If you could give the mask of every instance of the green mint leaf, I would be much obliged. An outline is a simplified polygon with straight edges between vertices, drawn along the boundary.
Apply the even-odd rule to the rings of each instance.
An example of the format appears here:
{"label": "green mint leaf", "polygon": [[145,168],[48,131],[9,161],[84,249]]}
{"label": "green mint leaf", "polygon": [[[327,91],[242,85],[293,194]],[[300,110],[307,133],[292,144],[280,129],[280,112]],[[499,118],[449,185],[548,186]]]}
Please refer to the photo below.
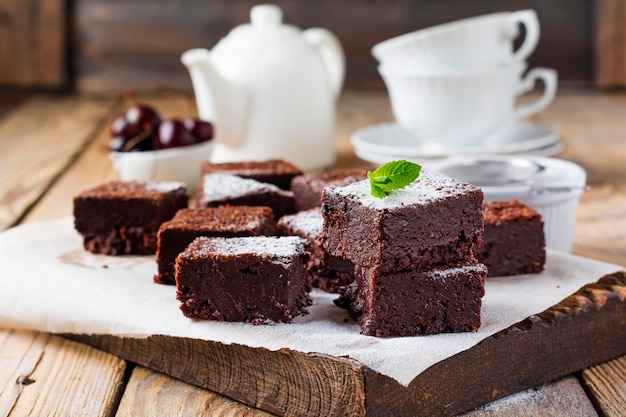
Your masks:
{"label": "green mint leaf", "polygon": [[378,177],[374,177],[370,178],[372,183],[379,184],[387,184],[392,182],[393,180],[388,176],[376,176]]}
{"label": "green mint leaf", "polygon": [[373,183],[371,183],[371,192],[374,197],[379,198],[381,199],[386,197],[387,195],[387,193],[381,188],[375,184]]}
{"label": "green mint leaf", "polygon": [[389,162],[380,167],[373,172],[368,172],[367,175],[370,181],[373,196],[379,198],[384,198],[391,191],[403,188],[410,184],[418,178],[422,166],[403,160]]}

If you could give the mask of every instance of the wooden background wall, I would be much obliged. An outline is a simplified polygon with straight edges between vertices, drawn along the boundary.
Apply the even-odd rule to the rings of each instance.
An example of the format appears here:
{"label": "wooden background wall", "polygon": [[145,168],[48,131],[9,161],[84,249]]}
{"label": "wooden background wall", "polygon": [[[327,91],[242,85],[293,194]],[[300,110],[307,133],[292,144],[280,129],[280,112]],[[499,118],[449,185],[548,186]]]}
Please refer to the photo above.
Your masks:
{"label": "wooden background wall", "polygon": [[[259,1],[241,0],[0,0],[0,86],[42,87],[97,92],[117,92],[127,87],[135,90],[164,89],[190,89],[190,80],[179,59],[184,50],[194,47],[211,47],[234,26],[249,21],[249,9]],[[369,51],[374,44],[388,38],[428,26],[480,14],[506,10],[535,9],[539,15],[542,31],[541,42],[529,61],[532,66],[547,66],[558,70],[561,88],[626,86],[626,0],[315,0],[276,0],[283,9],[285,22],[304,28],[322,25],[335,33],[344,46],[347,56],[346,87],[351,88],[383,88],[376,70],[376,62]]]}
{"label": "wooden background wall", "polygon": [[66,43],[68,31],[68,5],[65,0],[0,0],[0,86],[51,88],[62,87],[66,86],[69,80],[69,48]]}

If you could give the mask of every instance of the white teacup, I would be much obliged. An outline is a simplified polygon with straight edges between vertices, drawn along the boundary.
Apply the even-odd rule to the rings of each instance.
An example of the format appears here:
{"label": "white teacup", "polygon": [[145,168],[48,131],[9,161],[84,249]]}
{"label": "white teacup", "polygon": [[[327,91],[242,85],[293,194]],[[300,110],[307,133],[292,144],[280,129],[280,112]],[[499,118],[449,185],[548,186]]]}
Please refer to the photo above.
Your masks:
{"label": "white teacup", "polygon": [[[477,68],[500,66],[505,66],[524,61],[536,48],[540,34],[539,22],[535,10],[522,10],[515,12],[502,12],[473,17],[426,28],[387,40],[375,45],[372,49],[372,54],[385,67],[427,70],[432,69]],[[513,42],[519,35],[519,23],[525,27],[524,41],[517,51],[513,52]]]}
{"label": "white teacup", "polygon": [[[557,74],[555,70],[544,68],[534,68],[522,77],[526,64],[517,64],[512,66],[488,69],[439,71],[435,72],[400,71],[379,65],[379,71],[388,89],[393,113],[398,123],[408,130],[421,142],[449,148],[464,148],[482,144],[490,134],[494,134],[513,123],[537,113],[546,108],[554,98],[557,87]],[[544,86],[543,94],[534,102],[516,107],[516,97],[533,90],[537,80],[542,81]]]}

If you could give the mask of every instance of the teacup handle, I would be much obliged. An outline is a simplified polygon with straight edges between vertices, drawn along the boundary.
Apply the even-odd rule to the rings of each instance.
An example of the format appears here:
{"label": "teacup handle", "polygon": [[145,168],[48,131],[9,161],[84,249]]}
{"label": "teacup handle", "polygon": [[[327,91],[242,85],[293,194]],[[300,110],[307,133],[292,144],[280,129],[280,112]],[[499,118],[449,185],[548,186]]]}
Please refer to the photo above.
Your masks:
{"label": "teacup handle", "polygon": [[517,91],[517,96],[534,90],[536,81],[540,80],[543,81],[544,89],[542,96],[535,102],[518,107],[514,113],[515,120],[520,120],[540,112],[546,108],[553,100],[556,94],[557,88],[557,72],[552,69],[538,67],[530,70],[522,80]]}
{"label": "teacup handle", "polygon": [[537,15],[534,10],[520,10],[522,11],[513,12],[509,17],[513,24],[522,24],[525,28],[525,37],[523,43],[513,55],[513,62],[520,62],[528,57],[535,49],[538,43],[540,35],[540,27]]}

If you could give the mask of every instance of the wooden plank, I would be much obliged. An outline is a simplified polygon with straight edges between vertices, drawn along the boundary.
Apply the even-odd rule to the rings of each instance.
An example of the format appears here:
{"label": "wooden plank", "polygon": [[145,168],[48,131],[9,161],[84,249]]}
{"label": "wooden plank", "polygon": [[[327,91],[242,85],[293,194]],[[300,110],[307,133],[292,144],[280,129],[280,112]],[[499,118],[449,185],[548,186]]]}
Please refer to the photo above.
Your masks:
{"label": "wooden plank", "polygon": [[626,265],[626,249],[624,245],[626,238],[626,193],[611,185],[599,185],[584,193],[578,210],[576,228],[574,238],[574,251],[580,255],[617,264]]}
{"label": "wooden plank", "polygon": [[10,226],[20,219],[33,203],[37,201],[58,176],[72,161],[88,142],[94,129],[106,120],[111,104],[111,100],[102,100],[50,97],[41,97],[27,101],[0,121],[0,146],[3,156],[3,162],[0,166],[0,230]]}
{"label": "wooden plank", "polygon": [[626,415],[626,356],[621,357],[600,365],[592,367],[582,372],[582,379],[587,390],[596,406],[604,417],[622,417]]}
{"label": "wooden plank", "polygon": [[111,355],[59,337],[31,331],[0,329],[0,415],[9,417],[14,416],[37,415],[108,417],[116,405],[124,382],[125,362]]}
{"label": "wooden plank", "polygon": [[[186,70],[180,63],[180,54],[188,48],[201,47],[211,48],[235,26],[249,22],[249,9],[256,3],[251,1],[162,0],[149,2],[117,0],[82,0],[77,5],[77,35],[80,42],[77,46],[77,85],[80,91],[116,91],[123,88],[146,90],[165,88],[190,90],[191,84]],[[546,2],[527,0],[453,0],[441,1],[421,0],[382,2],[358,0],[302,2],[281,0],[274,2],[283,8],[285,22],[303,28],[326,27],[336,35],[346,51],[347,73],[346,82],[347,88],[383,88],[382,80],[377,71],[377,63],[370,51],[372,46],[383,40],[419,29],[454,20],[486,13],[533,8],[538,12],[542,27],[541,42],[529,61],[532,66],[547,66],[559,70],[561,84],[589,85],[592,80],[592,9],[590,0],[561,0]]]}
{"label": "wooden plank", "polygon": [[[68,336],[150,368],[223,394],[242,402],[279,415],[340,415],[399,416],[430,415],[451,416],[483,404],[626,354],[626,271],[602,277],[597,283],[587,285],[558,304],[537,315],[532,316],[484,340],[475,346],[434,365],[419,375],[406,387],[352,360],[316,354],[306,354],[284,349],[276,351],[159,335],[141,339],[126,339],[114,336],[76,335]],[[162,352],[177,352],[173,356]]]}
{"label": "wooden plank", "polygon": [[260,348],[256,349],[240,345],[225,345],[214,342],[205,342],[194,339],[157,335],[142,339],[127,339],[113,336],[65,335],[67,337],[87,344],[187,382],[214,391],[241,402],[281,416],[308,416],[313,415],[358,416],[365,414],[365,393],[361,366],[357,361],[318,354],[306,354],[286,349],[275,351]]}
{"label": "wooden plank", "polygon": [[475,410],[460,415],[457,417],[488,417],[493,416],[522,417],[553,416],[557,415],[566,416],[581,416],[592,417],[598,415],[591,402],[587,397],[576,377],[570,376],[549,384],[544,385],[514,394],[480,407]]}
{"label": "wooden plank", "polygon": [[595,45],[596,51],[595,55],[596,85],[603,88],[612,87],[621,87],[626,86],[626,26],[624,23],[626,20],[626,4],[621,0],[596,0],[596,28]]}
{"label": "wooden plank", "polygon": [[69,80],[66,65],[66,31],[67,25],[66,0],[5,0],[0,9],[0,63],[0,84],[10,84],[18,86],[31,86],[61,88],[68,86]]}
{"label": "wooden plank", "polygon": [[272,417],[269,413],[255,409],[222,396],[171,378],[143,367],[136,367],[133,371],[115,417],[169,417],[187,416],[206,417],[218,415],[224,417],[238,417],[244,415],[248,417]]}

